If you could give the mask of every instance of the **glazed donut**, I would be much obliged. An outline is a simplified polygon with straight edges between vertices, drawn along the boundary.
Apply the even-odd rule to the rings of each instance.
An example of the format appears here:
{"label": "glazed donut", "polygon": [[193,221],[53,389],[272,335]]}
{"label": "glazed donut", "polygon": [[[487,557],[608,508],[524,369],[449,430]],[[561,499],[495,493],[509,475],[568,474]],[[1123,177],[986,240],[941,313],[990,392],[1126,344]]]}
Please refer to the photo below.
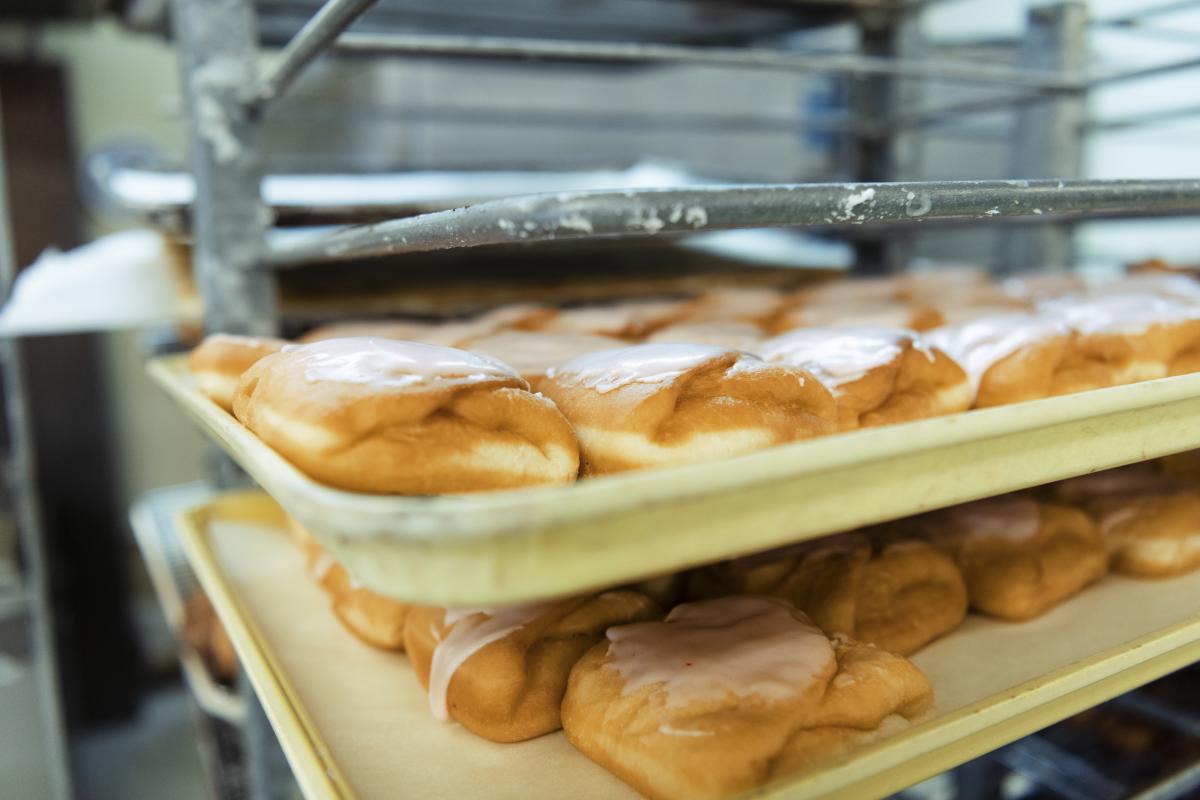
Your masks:
{"label": "glazed donut", "polygon": [[602,351],[578,358],[553,371],[541,387],[575,426],[583,452],[584,473],[593,475],[625,470],[717,459],[833,432],[837,423],[833,397],[817,379],[800,369],[768,364],[751,355],[713,346],[682,344],[644,344],[616,350]]}
{"label": "glazed donut", "polygon": [[630,300],[619,303],[562,309],[538,329],[556,333],[571,333],[607,336],[629,340],[640,339],[661,328],[682,320],[687,314],[687,300]]}
{"label": "glazed donut", "polygon": [[528,330],[538,327],[554,316],[555,310],[544,305],[528,303],[501,306],[469,319],[434,322],[402,320],[350,321],[324,325],[310,331],[296,340],[302,344],[331,339],[365,337],[411,341],[444,346],[456,346],[458,341],[487,335],[503,330]]}
{"label": "glazed donut", "polygon": [[363,642],[381,650],[396,651],[403,649],[405,624],[412,605],[374,593],[357,582],[347,570],[314,542],[307,550],[310,576],[330,597],[331,610],[343,627]]}
{"label": "glazed donut", "polygon": [[934,329],[925,334],[926,341],[949,355],[965,369],[975,391],[974,407],[988,407],[1115,385],[1129,371],[1134,353],[1129,342],[1121,337],[1078,337],[1064,319],[1056,315],[1012,313]]}
{"label": "glazed donut", "polygon": [[536,332],[509,330],[466,339],[455,343],[456,347],[496,359],[516,369],[535,391],[541,391],[541,386],[549,370],[562,365],[579,356],[598,351],[624,346],[624,342],[616,338],[583,334]]}
{"label": "glazed donut", "polygon": [[410,341],[447,346],[454,344],[451,339],[458,336],[460,330],[455,327],[448,328],[445,324],[429,322],[392,320],[393,321],[348,321],[328,324],[312,329],[295,340],[299,343],[306,344],[334,339],[355,338],[363,337],[404,341]]}
{"label": "glazed donut", "polygon": [[652,343],[671,342],[710,345],[748,352],[755,353],[764,340],[763,332],[758,326],[744,322],[685,322],[663,328],[645,340]]}
{"label": "glazed donut", "polygon": [[1138,464],[1061,482],[1055,486],[1055,493],[1061,501],[1077,503],[1092,517],[1107,545],[1110,556],[1110,568],[1115,572],[1143,577],[1168,577],[1186,573],[1200,567],[1200,492],[1187,488],[1175,477],[1158,473],[1150,464]]}
{"label": "glazed donut", "polygon": [[260,361],[243,375],[234,400],[234,414],[252,432],[307,474],[328,485],[353,491],[407,494],[453,493],[574,482],[578,472],[578,445],[569,424],[549,400],[529,392],[527,383],[511,368],[487,357],[450,348],[370,338],[349,338],[288,347]]}
{"label": "glazed donut", "polygon": [[233,397],[242,374],[260,359],[278,351],[286,344],[285,340],[262,337],[250,337],[220,333],[207,336],[189,355],[187,365],[199,391],[227,411],[231,411]]}
{"label": "glazed donut", "polygon": [[960,571],[952,559],[925,542],[914,539],[896,541],[876,547],[860,532],[821,538],[781,549],[696,570],[692,577],[692,596],[710,597],[734,594],[762,594],[785,598],[810,617],[828,635],[842,634],[905,656],[958,627],[967,613],[967,591]]}
{"label": "glazed donut", "polygon": [[609,626],[660,617],[661,613],[652,600],[634,591],[617,590],[591,596],[518,606],[446,609],[425,607],[413,609],[405,629],[405,647],[420,682],[428,689],[432,713],[438,720],[454,719],[474,734],[493,741],[512,742],[534,738],[560,728],[560,708],[570,669],[582,654],[603,637]]}
{"label": "glazed donut", "polygon": [[938,310],[926,305],[911,305],[895,301],[869,302],[856,302],[815,304],[796,307],[777,316],[772,324],[772,331],[778,334],[805,327],[872,327],[901,328],[922,331],[934,328],[943,323],[943,318]]}
{"label": "glazed donut", "polygon": [[647,797],[656,800],[740,796],[867,742],[890,734],[933,713],[933,691],[926,677],[907,659],[843,637],[827,638],[804,614],[779,598],[735,596],[676,606],[664,621],[615,626],[573,667],[561,710],[565,735],[572,745]]}
{"label": "glazed donut", "polygon": [[870,278],[840,279],[825,282],[795,291],[786,299],[791,306],[832,306],[865,304],[870,305],[890,304],[900,300],[901,280],[894,276]]}
{"label": "glazed donut", "polygon": [[708,291],[698,296],[687,306],[685,323],[746,323],[758,326],[769,320],[784,307],[785,295],[776,289],[763,287],[745,287],[741,288],[721,288]]}
{"label": "glazed donut", "polygon": [[1193,304],[1145,293],[1131,293],[1088,299],[1065,299],[1042,304],[1043,312],[1058,315],[1077,332],[1080,338],[1107,344],[1109,351],[1125,348],[1129,350],[1126,366],[1114,377],[1114,384],[1126,383],[1200,371],[1200,305]]}
{"label": "glazed donut", "polygon": [[1108,561],[1104,540],[1089,517],[1078,508],[1050,503],[1041,504],[1025,495],[1007,495],[940,510],[911,521],[939,547],[951,554],[959,564],[966,583],[971,607],[983,614],[1018,622],[1040,616],[1105,575]]}
{"label": "glazed donut", "polygon": [[832,393],[837,402],[840,426],[844,430],[919,419],[967,410],[971,405],[972,391],[964,370],[940,349],[928,346],[922,337],[913,331],[895,328],[866,328],[837,327],[799,329],[766,341],[758,351],[765,361],[802,368],[816,376]]}

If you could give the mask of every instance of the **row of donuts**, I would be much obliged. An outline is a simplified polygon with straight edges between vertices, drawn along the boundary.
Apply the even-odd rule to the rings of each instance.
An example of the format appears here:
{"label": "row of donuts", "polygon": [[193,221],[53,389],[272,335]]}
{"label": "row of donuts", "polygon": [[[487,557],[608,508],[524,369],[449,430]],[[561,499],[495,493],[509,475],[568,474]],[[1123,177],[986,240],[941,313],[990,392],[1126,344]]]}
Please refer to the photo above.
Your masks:
{"label": "row of donuts", "polygon": [[293,531],[307,554],[310,575],[328,592],[334,613],[353,634],[378,648],[405,650],[439,720],[453,719],[480,736],[500,742],[520,741],[562,728],[575,746],[649,797],[724,796],[753,788],[932,714],[934,690],[905,656],[959,627],[969,610],[1013,622],[1037,617],[1083,590],[1110,570],[1138,577],[1166,578],[1200,568],[1200,453],[1190,453],[950,508],[591,595],[515,607],[439,608],[412,606],[376,594],[354,582],[298,525]]}
{"label": "row of donuts", "polygon": [[[1043,311],[1007,313],[918,333],[910,329],[840,326],[801,328],[755,343],[711,344],[714,322],[689,322],[685,334],[662,328],[651,338],[687,336],[693,341],[630,343],[589,333],[553,332],[551,324],[573,314],[597,322],[615,317],[626,332],[637,314],[645,331],[648,306],[688,306],[699,319],[703,309],[745,310],[745,295],[730,290],[685,302],[636,301],[619,308],[560,311],[535,307],[507,307],[469,322],[414,329],[415,322],[317,330],[304,345],[287,347],[281,340],[212,336],[194,350],[189,364],[200,388],[271,446],[316,479],[337,487],[365,492],[426,493],[446,483],[434,474],[440,469],[463,473],[455,491],[569,482],[586,475],[720,458],[829,433],[1179,374],[1200,368],[1200,301],[1144,293],[1144,280],[1128,279],[1139,291],[1047,302]],[[463,450],[492,454],[464,466]],[[450,341],[470,351],[427,344],[431,340]],[[383,435],[404,425],[410,436]],[[374,333],[371,337],[342,337],[349,333]]]}

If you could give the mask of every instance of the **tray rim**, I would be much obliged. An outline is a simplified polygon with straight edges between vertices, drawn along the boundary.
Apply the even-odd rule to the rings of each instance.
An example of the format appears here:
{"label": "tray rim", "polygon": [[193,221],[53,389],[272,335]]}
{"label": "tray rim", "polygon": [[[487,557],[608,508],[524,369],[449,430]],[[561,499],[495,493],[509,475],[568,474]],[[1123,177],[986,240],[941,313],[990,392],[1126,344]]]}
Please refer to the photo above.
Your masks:
{"label": "tray rim", "polygon": [[225,504],[261,500],[265,493],[254,489],[219,492],[210,502],[180,510],[176,516],[176,523],[186,556],[229,635],[242,667],[278,739],[303,795],[310,800],[356,800],[357,796],[346,779],[265,639],[220,565],[206,530],[207,521]]}
{"label": "tray rim", "polygon": [[[750,792],[745,796],[801,800],[820,797],[858,800],[883,797],[1191,663],[1200,662],[1200,608],[1189,618],[1134,638],[1123,645],[1107,648],[1086,658],[854,750],[819,767]],[[211,546],[206,523],[225,502],[253,502],[279,508],[269,495],[257,489],[220,493],[213,502],[180,512],[178,522],[186,554],[228,630],[254,687],[294,769],[303,772],[314,788],[302,783],[308,798],[351,798],[355,797],[278,661],[244,607]]]}
{"label": "tray rim", "polygon": [[[176,506],[175,511],[209,501],[218,493],[203,481],[152,489],[138,497],[130,507],[128,520],[177,651],[185,680],[197,704],[206,713],[236,725],[242,722],[246,715],[245,703],[237,693],[219,683],[213,676],[201,656],[182,634],[186,600],[151,532],[159,527],[159,520],[154,508],[155,503],[161,501]],[[187,497],[187,502],[180,502],[179,496]]]}

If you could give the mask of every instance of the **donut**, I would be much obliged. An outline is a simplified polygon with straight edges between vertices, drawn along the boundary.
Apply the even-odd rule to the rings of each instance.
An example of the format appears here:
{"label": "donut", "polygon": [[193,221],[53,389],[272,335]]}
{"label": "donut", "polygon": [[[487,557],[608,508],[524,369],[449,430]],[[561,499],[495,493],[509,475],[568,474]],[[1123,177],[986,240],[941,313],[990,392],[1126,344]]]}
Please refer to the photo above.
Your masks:
{"label": "donut", "polygon": [[844,637],[829,638],[802,613],[780,598],[734,596],[676,606],[663,621],[615,626],[574,665],[562,703],[563,732],[574,747],[652,800],[737,797],[933,715],[933,691],[926,677],[907,659]]}
{"label": "donut", "polygon": [[952,555],[962,571],[971,607],[982,614],[1012,621],[1027,620],[1042,615],[1106,574],[1108,559],[1104,541],[1092,520],[1079,508],[1053,503],[1041,503],[1026,495],[1005,495],[934,512],[911,521],[936,546]]}
{"label": "donut", "polygon": [[519,606],[445,609],[426,607],[414,608],[405,627],[405,649],[422,685],[428,690],[432,714],[441,721],[453,719],[474,734],[493,741],[508,742],[528,740],[560,728],[560,707],[571,667],[591,646],[600,640],[609,626],[660,617],[660,609],[648,598],[634,591],[616,590],[595,595]]}
{"label": "donut", "polygon": [[799,328],[812,327],[878,327],[903,328],[920,331],[931,329],[943,324],[943,318],[937,310],[927,305],[913,305],[896,301],[860,301],[854,302],[811,304],[793,308],[777,316],[772,323],[772,332],[778,334]]}
{"label": "donut", "polygon": [[516,369],[535,391],[540,391],[541,384],[550,370],[562,365],[579,356],[598,351],[625,346],[623,341],[610,337],[585,334],[538,332],[507,330],[456,341],[455,346],[468,351],[479,353],[503,362]]}
{"label": "donut", "polygon": [[1086,299],[1071,298],[1042,304],[1044,313],[1058,315],[1078,333],[1081,339],[1107,343],[1111,352],[1122,346],[1130,351],[1127,365],[1114,379],[1114,383],[1126,383],[1200,371],[1200,305],[1146,293],[1129,293]]}
{"label": "donut", "polygon": [[718,459],[835,431],[836,409],[832,395],[816,378],[798,368],[767,364],[757,357],[720,347],[677,343],[640,345],[588,354],[553,370],[541,387],[575,426],[581,446],[585,474],[594,475],[625,470]]}
{"label": "donut", "polygon": [[568,422],[549,400],[528,391],[528,385],[512,368],[488,357],[451,348],[372,338],[351,338],[288,346],[258,362],[242,376],[234,400],[234,416],[262,440],[318,482],[350,491],[404,494],[454,493],[574,482],[578,472],[578,444]]}
{"label": "donut", "polygon": [[285,340],[262,337],[251,337],[219,333],[207,336],[188,356],[187,366],[200,392],[227,411],[232,411],[233,397],[242,374],[259,360],[278,351],[286,344]]}
{"label": "donut", "polygon": [[685,323],[747,323],[757,326],[765,323],[781,310],[785,302],[785,295],[777,289],[763,287],[730,287],[707,291],[695,298],[686,308]]}
{"label": "donut", "polygon": [[764,340],[763,330],[756,325],[745,322],[727,321],[729,322],[685,322],[669,326],[658,331],[645,341],[653,343],[672,342],[712,345],[751,353],[755,353]]}
{"label": "donut", "polygon": [[988,407],[1111,386],[1123,381],[1133,362],[1133,348],[1127,340],[1118,336],[1079,337],[1060,315],[1038,314],[1019,312],[983,318],[957,325],[944,326],[924,333],[926,341],[946,353],[965,369],[974,389],[974,407]]}
{"label": "donut", "polygon": [[1094,521],[1108,548],[1111,571],[1141,577],[1169,577],[1193,571],[1200,566],[1200,493],[1173,476],[1161,474],[1149,464],[1139,464],[1060,482],[1053,488],[1060,501],[1079,504]]}
{"label": "donut", "polygon": [[840,427],[845,430],[919,419],[967,410],[972,402],[972,390],[965,371],[941,350],[929,346],[920,335],[910,330],[891,328],[801,328],[764,342],[758,352],[768,362],[799,367],[814,375],[831,391],[837,403]]}
{"label": "donut", "polygon": [[411,320],[379,320],[338,322],[317,327],[297,339],[301,344],[340,338],[365,337],[410,341],[454,347],[461,340],[488,335],[503,330],[530,330],[544,323],[556,313],[554,309],[539,304],[525,303],[501,306],[469,319],[434,322]]}
{"label": "donut", "polygon": [[840,634],[905,656],[960,626],[967,612],[967,591],[960,570],[951,558],[925,542],[913,538],[875,545],[862,533],[849,533],[813,540],[802,544],[703,568],[692,574],[692,596],[709,597],[736,594],[759,594],[785,598],[810,617],[829,636]]}
{"label": "donut", "polygon": [[593,305],[562,309],[537,329],[555,333],[569,333],[608,336],[628,340],[640,339],[663,327],[682,320],[687,314],[687,300],[674,300],[641,299],[603,305]]}

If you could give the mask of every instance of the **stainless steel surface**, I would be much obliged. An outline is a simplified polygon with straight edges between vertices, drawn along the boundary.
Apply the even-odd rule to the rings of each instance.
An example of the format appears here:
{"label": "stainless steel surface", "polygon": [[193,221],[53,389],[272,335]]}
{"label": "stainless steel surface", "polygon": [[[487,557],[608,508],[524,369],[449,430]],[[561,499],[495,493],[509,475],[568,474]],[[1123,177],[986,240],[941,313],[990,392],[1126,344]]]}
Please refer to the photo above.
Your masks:
{"label": "stainless steel surface", "polygon": [[333,40],[369,8],[375,4],[376,0],[327,0],[321,8],[284,48],[278,59],[262,78],[247,103],[257,111],[283,93],[310,62],[322,53]]}
{"label": "stainless steel surface", "polygon": [[[3,376],[4,403],[9,441],[8,492],[12,499],[24,563],[24,599],[30,620],[31,659],[42,727],[43,753],[47,763],[49,790],[55,800],[67,800],[73,793],[66,729],[61,702],[52,594],[39,502],[35,454],[30,425],[30,409],[24,386],[23,364],[18,340],[0,337],[0,372]],[[12,247],[2,129],[0,124],[0,296],[8,301],[17,270]]]}
{"label": "stainless steel surface", "polygon": [[193,228],[195,236],[194,263],[205,308],[205,325],[208,330],[247,334],[273,334],[277,329],[275,291],[270,277],[254,270],[258,263],[269,215],[260,200],[260,164],[255,145],[255,126],[243,102],[247,87],[254,86],[256,53],[255,22],[249,0],[172,0],[172,21],[181,49],[183,92],[190,116],[190,158],[196,186]]}
{"label": "stainless steel surface", "polygon": [[561,193],[491,201],[459,209],[343,229],[268,249],[264,263],[280,268],[309,262],[476,246],[600,236],[634,236],[757,227],[817,227],[939,220],[1022,217],[1040,220],[1124,212],[1200,212],[1200,179],[1145,181],[987,181],[850,184],[748,185],[653,191]]}
{"label": "stainless steel surface", "polygon": [[[1083,127],[1086,116],[1086,93],[1079,91],[1033,102],[1020,106],[1015,135],[1012,141],[1012,176],[1033,179],[1075,179],[1082,175]],[[1032,8],[1028,11],[1026,35],[1022,41],[1020,56],[1022,62],[1070,76],[1081,75],[1087,61],[1086,35],[1088,11],[1086,4],[1077,0]],[[1067,225],[1049,225],[1013,232],[1001,241],[1000,263],[1009,271],[1052,268],[1065,269],[1074,265],[1073,231]]]}
{"label": "stainless steel surface", "polygon": [[347,52],[435,57],[507,58],[626,63],[650,63],[659,62],[739,68],[817,72],[858,76],[883,75],[900,78],[952,80],[1016,86],[1051,91],[1080,88],[1080,81],[1051,72],[1010,68],[1005,66],[966,61],[901,60],[852,54],[808,54],[765,48],[696,47],[679,45],[626,42],[591,42],[513,37],[440,35],[356,32],[344,34],[336,40],[335,48]]}

